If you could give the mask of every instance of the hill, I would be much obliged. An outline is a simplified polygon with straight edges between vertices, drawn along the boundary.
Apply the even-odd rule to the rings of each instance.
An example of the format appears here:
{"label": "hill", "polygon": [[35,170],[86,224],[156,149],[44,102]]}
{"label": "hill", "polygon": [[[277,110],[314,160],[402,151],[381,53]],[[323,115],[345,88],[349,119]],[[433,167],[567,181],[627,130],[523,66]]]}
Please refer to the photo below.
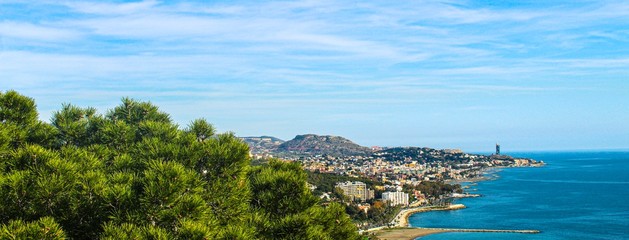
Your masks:
{"label": "hill", "polygon": [[298,135],[293,139],[279,145],[276,151],[286,153],[310,155],[327,155],[336,157],[343,156],[350,156],[354,155],[357,156],[368,155],[372,153],[371,149],[359,145],[345,138],[337,136],[323,136],[312,134],[306,134],[304,135]]}
{"label": "hill", "polygon": [[242,140],[249,145],[250,149],[253,154],[259,154],[272,152],[276,150],[280,144],[284,143],[285,141],[281,139],[275,137],[269,136],[261,136],[259,137],[241,137]]}
{"label": "hill", "polygon": [[272,142],[280,142],[280,144],[286,141],[283,140],[272,136],[251,136],[249,137],[242,137],[240,138],[246,141],[255,141]]}

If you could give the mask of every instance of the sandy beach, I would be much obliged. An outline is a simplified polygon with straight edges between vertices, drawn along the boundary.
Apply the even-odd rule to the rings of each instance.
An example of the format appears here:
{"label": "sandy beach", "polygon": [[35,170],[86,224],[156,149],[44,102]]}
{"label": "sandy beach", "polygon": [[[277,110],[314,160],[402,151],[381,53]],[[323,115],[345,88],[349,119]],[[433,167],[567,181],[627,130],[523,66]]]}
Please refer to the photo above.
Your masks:
{"label": "sandy beach", "polygon": [[396,223],[395,226],[400,227],[408,227],[408,219],[412,214],[421,212],[434,211],[443,211],[463,209],[465,208],[465,205],[461,204],[453,204],[446,207],[436,207],[432,206],[428,207],[419,207],[415,208],[405,209],[401,211],[396,216],[393,221]]}
{"label": "sandy beach", "polygon": [[445,228],[412,228],[408,227],[408,219],[412,214],[431,211],[441,211],[456,210],[465,208],[464,204],[453,204],[446,207],[420,207],[402,210],[394,219],[395,227],[391,228],[387,228],[383,227],[366,231],[369,232],[373,232],[378,239],[387,240],[411,240],[423,236],[440,233],[449,232],[500,232],[523,233],[540,233],[536,230],[506,230],[484,229],[467,229]]}
{"label": "sandy beach", "polygon": [[411,240],[420,237],[432,234],[447,232],[450,232],[446,230],[435,229],[413,228],[396,228],[392,229],[385,229],[377,232],[376,235],[377,238],[383,240]]}
{"label": "sandy beach", "polygon": [[367,230],[367,232],[373,232],[380,239],[415,239],[415,238],[431,234],[447,232],[451,230],[443,229],[412,228],[408,228],[408,218],[413,214],[421,212],[436,211],[453,210],[462,209],[466,207],[462,204],[454,204],[447,207],[438,207],[432,206],[424,207],[420,207],[405,209],[399,212],[396,216],[393,221],[395,223],[393,228],[387,228],[383,227]]}
{"label": "sandy beach", "polygon": [[389,229],[384,229],[377,231],[375,235],[378,239],[386,240],[412,240],[416,238],[432,234],[448,232],[481,232],[490,233],[488,232],[497,233],[513,233],[532,234],[536,234],[541,232],[537,230],[509,230],[487,229],[468,229],[446,228],[391,228]]}

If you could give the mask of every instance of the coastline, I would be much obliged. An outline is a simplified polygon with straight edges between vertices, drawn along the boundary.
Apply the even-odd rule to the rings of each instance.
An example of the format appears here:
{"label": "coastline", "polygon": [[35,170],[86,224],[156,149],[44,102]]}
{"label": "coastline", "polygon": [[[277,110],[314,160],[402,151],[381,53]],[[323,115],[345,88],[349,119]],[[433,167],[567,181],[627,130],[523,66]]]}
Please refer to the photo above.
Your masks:
{"label": "coastline", "polygon": [[433,234],[449,232],[470,232],[493,233],[511,233],[532,234],[536,234],[541,232],[538,230],[507,230],[485,229],[466,229],[444,228],[394,228],[392,229],[387,229],[382,231],[376,235],[377,238],[383,240],[412,240],[416,238]]}
{"label": "coastline", "polygon": [[[393,228],[381,227],[366,230],[365,232],[375,232],[396,229],[407,234],[414,236],[412,239],[419,237],[437,233],[450,232],[450,231],[417,227],[409,227],[409,219],[411,215],[424,212],[435,211],[443,211],[464,209],[466,206],[462,204],[452,204],[446,207],[430,206],[417,207],[408,209],[402,209],[391,222],[394,224]],[[491,181],[499,178],[498,172],[507,167],[503,167],[490,167],[483,169],[481,175],[476,177],[457,180],[453,180],[452,183],[458,184],[465,183],[474,183],[482,181]],[[397,233],[393,233],[393,235],[397,235]],[[400,238],[404,240],[408,238]]]}
{"label": "coastline", "polygon": [[408,227],[409,222],[408,221],[409,217],[413,214],[418,213],[432,211],[442,211],[457,210],[466,208],[466,206],[462,204],[452,204],[446,207],[437,207],[433,206],[423,207],[419,207],[408,209],[401,210],[396,216],[393,221],[395,222],[395,226],[398,227]]}
{"label": "coastline", "polygon": [[446,207],[436,207],[432,206],[428,207],[420,207],[402,210],[393,221],[396,224],[392,227],[380,227],[367,230],[366,232],[373,232],[377,239],[386,240],[413,240],[417,238],[433,234],[452,232],[482,232],[487,233],[491,232],[498,233],[513,233],[536,234],[541,232],[538,230],[510,230],[504,229],[500,230],[496,229],[476,229],[454,228],[435,228],[413,227],[409,227],[408,218],[413,214],[432,211],[446,211],[457,210],[466,208],[466,206],[462,204],[453,204]]}
{"label": "coastline", "polygon": [[[434,234],[450,232],[502,232],[518,233],[535,234],[541,232],[537,230],[506,230],[484,229],[467,229],[445,228],[435,228],[409,227],[409,217],[414,214],[419,213],[433,211],[443,211],[463,209],[467,207],[462,204],[452,204],[447,207],[443,207],[427,206],[401,210],[396,216],[392,222],[395,226],[390,228],[382,227],[375,229],[370,229],[365,232],[374,232],[376,237],[383,240],[413,240],[420,237]],[[534,165],[524,166],[496,166],[483,169],[481,175],[476,177],[457,180],[452,181],[457,184],[466,183],[474,183],[482,181],[492,181],[501,177],[497,174],[503,169],[508,168],[535,167],[542,167],[546,164],[542,162]]]}
{"label": "coastline", "polygon": [[504,169],[511,168],[534,168],[543,167],[547,164],[543,162],[539,162],[531,165],[524,165],[516,166],[518,165],[506,166],[496,166],[486,167],[479,170],[482,173],[478,176],[469,178],[446,180],[446,183],[452,183],[456,184],[467,183],[475,183],[483,181],[491,181],[499,179],[500,177],[499,173]]}
{"label": "coastline", "polygon": [[413,214],[432,211],[447,211],[467,208],[462,204],[454,204],[446,207],[431,206],[417,207],[408,209],[404,209],[399,212],[393,220],[394,226],[392,227],[379,227],[366,230],[365,232],[373,232],[378,239],[387,239],[394,240],[411,239],[432,234],[456,231],[455,229],[418,228],[408,227],[408,218]]}
{"label": "coastline", "polygon": [[415,228],[392,228],[390,229],[385,229],[380,231],[375,235],[378,239],[385,240],[412,240],[421,237],[433,234],[449,232],[451,231],[437,229]]}

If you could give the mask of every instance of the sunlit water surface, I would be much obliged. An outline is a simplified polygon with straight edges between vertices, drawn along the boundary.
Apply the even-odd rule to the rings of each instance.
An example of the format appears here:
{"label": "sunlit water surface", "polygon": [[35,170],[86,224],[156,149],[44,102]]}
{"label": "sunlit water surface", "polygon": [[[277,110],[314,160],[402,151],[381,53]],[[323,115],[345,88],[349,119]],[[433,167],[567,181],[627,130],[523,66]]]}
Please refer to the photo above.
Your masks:
{"label": "sunlit water surface", "polygon": [[470,187],[472,193],[481,193],[484,197],[463,199],[455,202],[467,205],[466,209],[454,211],[439,211],[415,214],[409,218],[410,226],[425,227],[509,229],[533,229],[543,231],[539,234],[485,233],[448,233],[425,236],[421,240],[462,239],[505,239],[514,240],[527,239],[536,240],[559,239],[629,239],[629,152],[555,152],[553,153],[513,153],[509,155],[520,157],[528,157],[546,162],[547,166],[539,168],[513,168],[503,169],[497,173],[498,179],[490,181],[484,181]]}

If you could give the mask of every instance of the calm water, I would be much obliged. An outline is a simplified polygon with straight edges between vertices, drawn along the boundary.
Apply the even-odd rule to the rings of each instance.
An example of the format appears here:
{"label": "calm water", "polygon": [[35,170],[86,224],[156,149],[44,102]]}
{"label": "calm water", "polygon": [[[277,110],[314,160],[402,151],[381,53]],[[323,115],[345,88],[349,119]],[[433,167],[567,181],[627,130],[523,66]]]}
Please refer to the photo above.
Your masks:
{"label": "calm water", "polygon": [[422,237],[421,240],[454,239],[507,239],[512,240],[529,239],[533,240],[564,239],[629,239],[629,152],[580,152],[576,153],[519,153],[510,155],[546,161],[547,165],[541,168],[514,168],[504,169],[497,173],[500,177],[496,180],[480,182],[474,186],[470,186],[471,192],[480,193],[484,197],[463,199],[456,202],[466,204],[466,210],[430,212],[412,215],[409,220],[411,226],[426,227],[470,228],[511,229],[531,229],[542,230],[541,234],[473,233],[446,233]]}

